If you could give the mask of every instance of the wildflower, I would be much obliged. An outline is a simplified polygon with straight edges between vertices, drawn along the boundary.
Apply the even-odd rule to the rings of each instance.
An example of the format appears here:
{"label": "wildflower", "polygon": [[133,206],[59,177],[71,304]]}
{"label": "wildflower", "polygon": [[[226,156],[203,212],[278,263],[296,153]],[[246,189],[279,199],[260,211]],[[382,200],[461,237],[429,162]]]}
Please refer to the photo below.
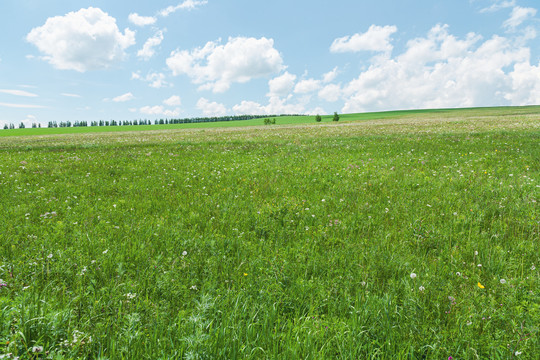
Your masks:
{"label": "wildflower", "polygon": [[47,258],[51,259],[53,256],[52,252],[51,254],[48,255]]}
{"label": "wildflower", "polygon": [[108,254],[106,253],[110,250],[107,249],[102,252],[104,254]]}
{"label": "wildflower", "polygon": [[450,356],[449,355],[448,360],[453,360],[453,358],[454,357]]}
{"label": "wildflower", "polygon": [[500,283],[502,284],[506,284],[506,280],[504,279],[500,279]]}
{"label": "wildflower", "polygon": [[137,295],[136,293],[129,293],[131,292],[128,293],[123,296],[126,296],[128,300],[134,299]]}
{"label": "wildflower", "polygon": [[482,267],[482,264],[478,264],[477,267]]}
{"label": "wildflower", "polygon": [[475,251],[474,254],[476,256],[478,256],[478,251]]}
{"label": "wildflower", "polygon": [[9,284],[5,283],[1,278],[0,280],[0,288],[5,287],[9,286],[7,285]]}
{"label": "wildflower", "polygon": [[248,274],[247,273],[243,273],[244,276],[248,276]]}
{"label": "wildflower", "polygon": [[32,352],[34,353],[38,353],[43,351],[43,347],[41,346],[36,346],[32,347]]}
{"label": "wildflower", "polygon": [[531,266],[531,270],[534,271],[536,268],[534,264]]}
{"label": "wildflower", "polygon": [[183,251],[182,254],[182,256],[187,256],[187,251]]}
{"label": "wildflower", "polygon": [[516,351],[515,354],[515,356],[518,356],[522,354],[522,352],[518,351]]}
{"label": "wildflower", "polygon": [[420,286],[419,289],[419,291],[423,292],[425,289],[425,287],[424,286]]}
{"label": "wildflower", "polygon": [[478,284],[477,284],[480,289],[484,289],[485,288],[479,281]]}
{"label": "wildflower", "polygon": [[189,288],[192,290],[198,290],[197,286],[195,285],[194,285]]}
{"label": "wildflower", "polygon": [[364,281],[363,280],[360,284],[362,285],[360,286],[366,286],[366,282]]}
{"label": "wildflower", "polygon": [[456,272],[456,276],[457,276],[461,277],[462,275],[460,272]]}
{"label": "wildflower", "polygon": [[415,279],[417,276],[414,272],[410,274],[411,279]]}

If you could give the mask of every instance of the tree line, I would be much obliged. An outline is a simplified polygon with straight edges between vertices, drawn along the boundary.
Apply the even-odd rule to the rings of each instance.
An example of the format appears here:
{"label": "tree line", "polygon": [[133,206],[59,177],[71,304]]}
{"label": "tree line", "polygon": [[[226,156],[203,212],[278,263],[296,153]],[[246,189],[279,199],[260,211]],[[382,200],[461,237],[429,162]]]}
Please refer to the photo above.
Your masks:
{"label": "tree line", "polygon": [[[47,126],[48,128],[77,127],[81,127],[116,126],[145,125],[185,124],[227,121],[249,120],[262,118],[284,116],[302,116],[302,114],[282,114],[280,115],[240,115],[232,116],[210,117],[199,117],[171,119],[157,119],[153,121],[146,119],[131,120],[129,121],[125,120],[121,121],[111,120],[106,121],[102,120],[89,122],[85,121],[65,121],[60,122],[54,121],[49,121]],[[5,124],[3,129],[14,129],[16,128],[14,124]],[[31,128],[41,128],[41,124],[37,123],[33,123]],[[22,121],[17,128],[26,128],[25,124]]]}

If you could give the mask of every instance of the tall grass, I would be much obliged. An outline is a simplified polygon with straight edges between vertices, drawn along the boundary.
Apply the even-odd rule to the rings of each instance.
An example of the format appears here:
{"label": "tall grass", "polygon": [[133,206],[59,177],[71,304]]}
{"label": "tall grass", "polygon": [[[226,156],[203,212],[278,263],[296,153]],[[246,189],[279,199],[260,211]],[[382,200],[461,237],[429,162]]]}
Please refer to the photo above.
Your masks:
{"label": "tall grass", "polygon": [[392,119],[371,123],[242,129],[0,139],[0,280],[0,355],[5,358],[194,359],[220,358],[277,359],[448,359],[535,359],[539,352],[539,230],[540,156],[538,119],[527,115],[482,118],[481,113],[471,117]]}

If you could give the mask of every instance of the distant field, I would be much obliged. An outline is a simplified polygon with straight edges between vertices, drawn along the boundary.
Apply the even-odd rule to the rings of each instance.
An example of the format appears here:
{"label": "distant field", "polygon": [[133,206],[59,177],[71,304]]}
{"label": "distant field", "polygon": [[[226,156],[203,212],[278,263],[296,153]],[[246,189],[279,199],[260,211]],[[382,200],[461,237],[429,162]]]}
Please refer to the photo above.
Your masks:
{"label": "distant field", "polygon": [[[0,136],[19,136],[65,134],[108,132],[143,131],[154,130],[208,128],[254,126],[263,125],[264,119],[252,119],[254,120],[230,121],[186,124],[154,125],[109,126],[95,127],[46,128],[30,128],[22,129],[0,130]],[[402,118],[434,116],[443,117],[499,116],[505,116],[535,114],[540,115],[540,106],[527,106],[525,107],[500,107],[486,108],[452,109],[409,110],[351,114],[344,114],[340,115],[340,121],[357,121],[376,120],[392,118],[395,119]],[[276,118],[276,125],[285,125],[306,124],[315,123],[314,116],[281,116]],[[322,123],[328,122],[332,122],[333,115],[322,116]]]}
{"label": "distant field", "polygon": [[277,118],[277,125],[261,125],[264,120],[186,125],[150,126],[151,131],[140,131],[144,126],[82,129],[109,131],[100,133],[51,134],[46,131],[78,131],[82,128],[42,129],[32,137],[32,128],[0,138],[0,357],[27,359],[509,359],[538,359],[540,332],[540,107],[434,110],[341,115],[341,121],[316,124],[313,118]]}

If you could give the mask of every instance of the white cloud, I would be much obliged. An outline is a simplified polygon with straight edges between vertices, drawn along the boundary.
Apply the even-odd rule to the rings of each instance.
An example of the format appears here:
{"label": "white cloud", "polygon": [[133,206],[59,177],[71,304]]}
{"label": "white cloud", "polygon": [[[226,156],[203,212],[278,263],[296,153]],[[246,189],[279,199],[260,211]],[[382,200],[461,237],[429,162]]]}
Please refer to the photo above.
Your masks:
{"label": "white cloud", "polygon": [[486,8],[481,9],[480,11],[481,13],[498,11],[505,8],[514,7],[517,1],[513,0],[503,0],[501,1],[496,1],[490,6]]}
{"label": "white cloud", "polygon": [[526,8],[517,6],[513,8],[511,13],[510,18],[506,20],[503,24],[505,28],[513,30],[520,25],[525,21],[530,18],[536,16],[537,10],[533,8]]}
{"label": "white cloud", "polygon": [[128,17],[129,21],[134,24],[138,26],[141,26],[152,25],[158,20],[154,17],[141,16],[136,13],[130,13]]}
{"label": "white cloud", "polygon": [[320,89],[321,85],[319,80],[311,79],[305,79],[307,80],[302,80],[297,83],[294,89],[294,92],[298,94],[304,94],[316,91]]}
{"label": "white cloud", "polygon": [[46,108],[45,106],[29,104],[22,104],[6,103],[0,102],[0,106],[14,108]]}
{"label": "white cloud", "polygon": [[238,37],[230,38],[225,45],[221,45],[216,42],[208,42],[204,47],[196,49],[190,52],[185,50],[172,52],[170,57],[166,61],[174,76],[183,74],[188,75],[194,84],[201,84],[200,89],[216,92],[224,92],[229,89],[232,83],[245,83],[254,78],[267,76],[280,71],[284,68],[280,53],[273,46],[275,41],[263,37],[259,39],[253,38]]}
{"label": "white cloud", "polygon": [[301,100],[299,103],[293,104],[289,103],[284,99],[277,97],[270,97],[268,105],[262,105],[259,103],[252,101],[243,101],[239,104],[233,106],[234,113],[240,115],[246,114],[253,115],[268,115],[291,114],[299,114],[304,113],[306,103],[310,100],[306,99]]}
{"label": "white cloud", "polygon": [[130,92],[129,92],[122,95],[116,97],[111,100],[114,102],[126,102],[134,99],[135,98],[134,95]]}
{"label": "white cloud", "polygon": [[149,115],[160,116],[173,117],[177,117],[180,113],[180,109],[176,108],[172,110],[168,109],[166,109],[162,106],[158,105],[154,106],[145,106],[140,108],[139,111],[144,114]]}
{"label": "white cloud", "polygon": [[514,70],[509,75],[512,82],[512,91],[505,95],[506,99],[510,101],[512,105],[523,105],[540,104],[540,62],[537,66],[533,66],[527,63],[519,63],[514,66]]}
{"label": "white cloud", "polygon": [[227,115],[227,111],[228,111],[225,105],[215,102],[213,102],[209,100],[204,98],[200,98],[197,102],[197,109],[201,110],[204,116],[223,116]]}
{"label": "white cloud", "polygon": [[149,83],[149,86],[153,88],[160,88],[164,87],[173,86],[165,80],[166,78],[165,74],[161,73],[150,73],[145,76],[146,77],[141,76],[140,72],[133,72],[131,76],[131,79],[136,80],[140,80]]}
{"label": "white cloud", "polygon": [[[344,102],[342,112],[352,112],[397,109],[482,106],[534,103],[538,98],[538,67],[530,65],[530,49],[517,43],[513,39],[497,36],[481,42],[481,37],[471,33],[464,39],[459,39],[448,33],[448,26],[437,25],[428,33],[427,37],[415,39],[408,42],[406,50],[396,58],[376,57],[371,60],[371,65],[356,78],[343,86],[342,91]],[[514,72],[508,72],[512,67]]]}
{"label": "white cloud", "polygon": [[123,34],[118,28],[115,19],[98,8],[89,7],[88,9],[81,9],[76,12],[71,12],[65,15],[48,18],[44,25],[33,29],[27,36],[27,41],[33,44],[45,55],[43,58],[58,69],[71,70],[82,72],[89,70],[108,68],[116,62],[125,58],[124,50],[135,43],[135,33],[129,29],[125,29]]}
{"label": "white cloud", "polygon": [[324,83],[328,83],[331,82],[337,77],[338,73],[338,67],[335,67],[334,69],[329,72],[325,73],[323,76],[322,82]]}
{"label": "white cloud", "polygon": [[328,84],[318,92],[318,97],[329,102],[335,102],[339,100],[341,96],[341,88],[339,85],[333,84]]}
{"label": "white cloud", "polygon": [[335,39],[330,48],[330,51],[335,53],[367,51],[386,52],[392,52],[393,47],[390,43],[390,36],[397,31],[397,26],[385,26],[383,27],[375,25],[371,25],[367,32],[360,34],[356,34]]}
{"label": "white cloud", "polygon": [[280,97],[289,95],[293,89],[297,76],[289,73],[290,72],[286,72],[279,76],[272,79],[268,81],[269,88],[269,92],[268,96],[280,96]]}
{"label": "white cloud", "polygon": [[197,103],[196,105],[197,109],[201,110],[204,116],[225,116],[227,113],[227,108],[222,104],[216,102],[212,102],[205,98],[200,98]]}
{"label": "white cloud", "polygon": [[137,52],[137,56],[142,58],[145,60],[149,60],[155,53],[155,47],[160,45],[164,38],[163,33],[161,30],[156,33],[156,35],[148,39],[143,46],[144,47]]}
{"label": "white cloud", "polygon": [[169,106],[180,106],[181,104],[181,100],[179,96],[175,95],[174,95],[169,98],[163,101],[163,103]]}
{"label": "white cloud", "polygon": [[67,93],[61,93],[62,96],[76,98],[81,98],[81,96],[77,94]]}
{"label": "white cloud", "polygon": [[200,1],[194,0],[185,0],[185,1],[175,6],[170,6],[160,11],[159,10],[159,15],[166,17],[175,12],[179,10],[191,10],[208,3],[208,1],[204,0]]}
{"label": "white cloud", "polygon": [[38,95],[26,91],[9,89],[0,89],[0,93],[4,93],[17,96],[30,97],[37,97]]}

